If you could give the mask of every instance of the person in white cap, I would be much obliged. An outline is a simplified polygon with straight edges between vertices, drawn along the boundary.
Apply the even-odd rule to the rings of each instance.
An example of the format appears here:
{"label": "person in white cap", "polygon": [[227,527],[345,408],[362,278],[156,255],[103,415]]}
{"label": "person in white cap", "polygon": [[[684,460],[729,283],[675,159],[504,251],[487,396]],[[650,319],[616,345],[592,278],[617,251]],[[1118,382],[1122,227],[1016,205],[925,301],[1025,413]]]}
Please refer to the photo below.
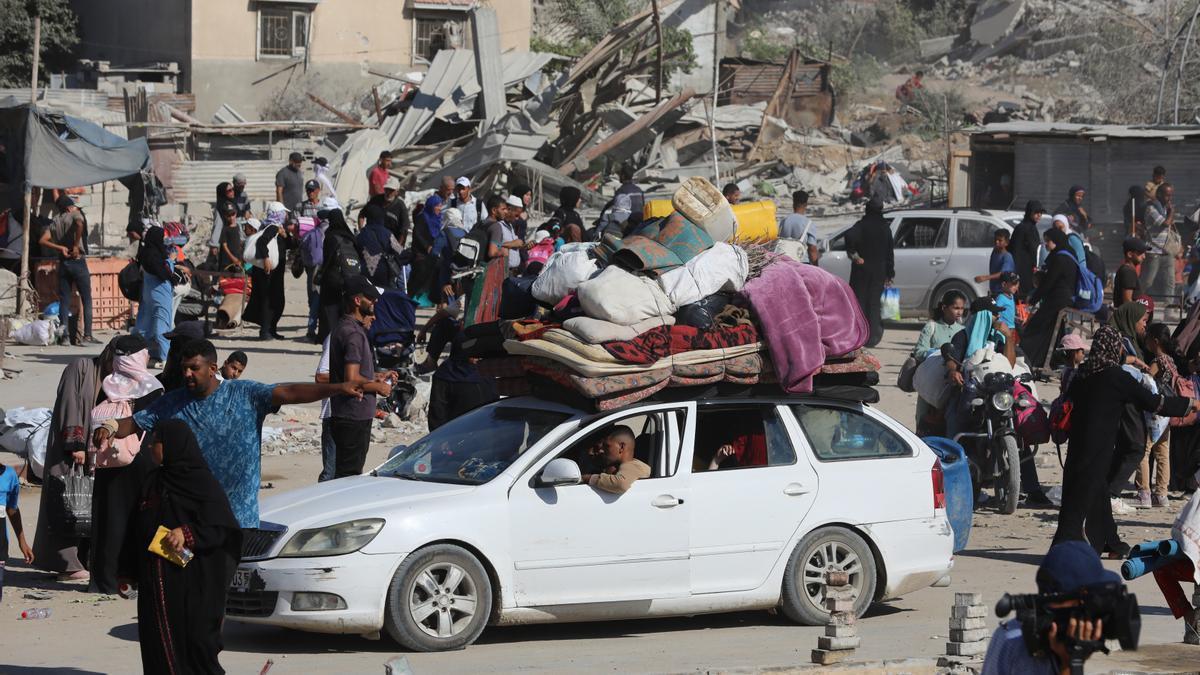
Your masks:
{"label": "person in white cap", "polygon": [[502,209],[503,219],[493,222],[489,227],[488,234],[489,238],[488,253],[488,258],[493,259],[507,254],[508,260],[508,267],[510,274],[519,269],[521,260],[520,250],[525,248],[525,243],[519,239],[510,223],[516,218],[520,217],[524,210],[524,203],[520,198],[511,194],[505,201],[506,208]]}
{"label": "person in white cap", "polygon": [[472,192],[472,184],[468,177],[464,176],[458,178],[455,183],[454,195],[450,200],[449,207],[458,209],[462,214],[463,229],[470,232],[479,221],[482,208],[481,202],[475,198]]}

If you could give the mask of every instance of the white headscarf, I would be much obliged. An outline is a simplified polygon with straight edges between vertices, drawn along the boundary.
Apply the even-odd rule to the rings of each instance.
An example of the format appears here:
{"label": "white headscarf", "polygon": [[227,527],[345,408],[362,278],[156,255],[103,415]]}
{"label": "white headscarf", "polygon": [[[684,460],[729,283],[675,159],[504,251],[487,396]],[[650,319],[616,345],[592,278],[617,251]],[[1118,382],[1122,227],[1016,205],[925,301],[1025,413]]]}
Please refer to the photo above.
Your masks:
{"label": "white headscarf", "polygon": [[1063,225],[1063,231],[1068,235],[1074,233],[1069,218],[1063,214],[1058,214],[1053,217],[1053,221],[1055,228],[1060,221]]}

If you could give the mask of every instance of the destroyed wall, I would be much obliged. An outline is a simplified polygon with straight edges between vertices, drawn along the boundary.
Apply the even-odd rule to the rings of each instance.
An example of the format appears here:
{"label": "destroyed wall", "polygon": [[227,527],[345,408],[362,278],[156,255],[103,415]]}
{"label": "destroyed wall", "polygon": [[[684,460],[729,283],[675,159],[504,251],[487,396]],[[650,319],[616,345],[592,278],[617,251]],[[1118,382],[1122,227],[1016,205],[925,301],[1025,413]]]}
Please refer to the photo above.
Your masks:
{"label": "destroyed wall", "polygon": [[[258,107],[273,97],[293,78],[307,70],[356,90],[367,89],[381,79],[367,71],[388,74],[424,69],[424,61],[413,55],[414,18],[453,18],[469,26],[469,4],[448,0],[422,1],[419,8],[400,0],[357,0],[346,2],[298,3],[283,6],[308,14],[307,46],[297,46],[290,57],[260,55],[261,30],[259,9],[276,3],[249,3],[245,0],[205,0],[201,2],[132,0],[74,0],[73,6],[97,5],[86,14],[94,19],[94,28],[84,28],[87,42],[80,56],[113,61],[176,60],[182,68],[181,87],[196,94],[196,117],[206,121],[225,102],[249,118],[258,119]],[[532,21],[531,0],[488,0],[498,17],[501,50],[527,50]]]}

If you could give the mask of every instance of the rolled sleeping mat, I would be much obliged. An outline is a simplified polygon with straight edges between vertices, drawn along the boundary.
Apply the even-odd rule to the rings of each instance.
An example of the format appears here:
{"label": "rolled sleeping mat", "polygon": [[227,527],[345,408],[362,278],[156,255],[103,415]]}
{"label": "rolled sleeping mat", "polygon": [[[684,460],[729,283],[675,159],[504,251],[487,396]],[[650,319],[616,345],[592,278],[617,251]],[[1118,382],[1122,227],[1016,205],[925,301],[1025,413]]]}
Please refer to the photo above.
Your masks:
{"label": "rolled sleeping mat", "polygon": [[1173,541],[1172,540],[1161,540],[1145,542],[1136,545],[1131,548],[1127,557],[1131,559],[1159,555],[1160,546]]}
{"label": "rolled sleeping mat", "polygon": [[1180,545],[1178,541],[1170,539],[1159,542],[1158,553],[1160,556],[1171,557],[1177,556],[1181,551]]}
{"label": "rolled sleeping mat", "polygon": [[1178,553],[1171,556],[1159,556],[1132,558],[1123,562],[1121,568],[1122,576],[1127,582],[1172,564],[1178,560],[1187,558],[1184,554]]}

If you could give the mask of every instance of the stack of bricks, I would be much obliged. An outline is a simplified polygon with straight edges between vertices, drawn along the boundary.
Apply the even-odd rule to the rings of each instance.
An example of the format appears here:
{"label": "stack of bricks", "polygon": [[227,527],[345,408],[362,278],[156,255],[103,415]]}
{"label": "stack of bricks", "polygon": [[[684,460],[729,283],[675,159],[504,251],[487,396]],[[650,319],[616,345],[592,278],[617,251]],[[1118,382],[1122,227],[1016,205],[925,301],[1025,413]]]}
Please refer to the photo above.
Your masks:
{"label": "stack of bricks", "polygon": [[970,657],[982,657],[986,652],[990,635],[986,622],[987,611],[983,603],[982,593],[956,593],[949,622],[949,640],[946,644],[946,653],[951,656]]}
{"label": "stack of bricks", "polygon": [[[1184,637],[1183,642],[1190,645],[1200,645],[1200,613],[1197,613],[1197,618],[1189,624],[1185,619]],[[1192,602],[1192,607],[1200,607],[1200,585],[1197,585],[1193,593]]]}
{"label": "stack of bricks", "polygon": [[857,633],[856,616],[854,611],[855,593],[847,572],[827,572],[824,604],[829,614],[824,635],[818,638],[818,649],[812,650],[811,659],[816,664],[827,665],[837,663],[852,657],[860,643]]}

